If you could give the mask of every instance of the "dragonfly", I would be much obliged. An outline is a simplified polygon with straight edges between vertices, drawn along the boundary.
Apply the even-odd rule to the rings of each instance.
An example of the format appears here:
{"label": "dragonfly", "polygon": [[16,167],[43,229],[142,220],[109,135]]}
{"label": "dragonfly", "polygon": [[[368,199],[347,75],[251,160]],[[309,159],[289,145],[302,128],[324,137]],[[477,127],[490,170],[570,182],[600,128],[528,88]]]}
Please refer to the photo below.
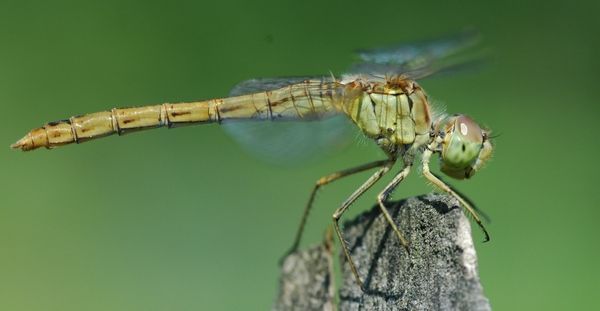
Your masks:
{"label": "dragonfly", "polygon": [[333,226],[356,282],[364,290],[363,283],[342,234],[339,223],[342,216],[357,199],[392,169],[398,161],[403,166],[377,196],[377,204],[402,246],[409,252],[410,244],[393,220],[386,205],[388,197],[409,174],[419,156],[422,175],[434,186],[455,198],[483,231],[487,242],[490,238],[473,202],[429,169],[432,156],[439,155],[441,171],[450,177],[461,180],[471,178],[490,158],[493,150],[489,129],[485,129],[467,115],[435,113],[427,94],[416,80],[462,68],[467,61],[448,61],[476,43],[478,37],[469,31],[436,39],[369,50],[358,51],[358,61],[339,77],[331,75],[308,77],[251,79],[238,84],[229,97],[189,102],[160,104],[129,108],[114,108],[110,110],[74,116],[67,119],[48,123],[29,132],[10,147],[26,151],[42,147],[53,148],[74,143],[80,143],[114,134],[120,135],[134,131],[164,127],[171,128],[188,124],[225,123],[229,121],[249,120],[270,122],[283,121],[297,121],[302,122],[321,121],[337,116],[346,118],[383,151],[385,158],[323,176],[315,182],[304,211],[289,254],[297,250],[317,191],[324,186],[342,178],[361,172],[376,169],[332,214]]}

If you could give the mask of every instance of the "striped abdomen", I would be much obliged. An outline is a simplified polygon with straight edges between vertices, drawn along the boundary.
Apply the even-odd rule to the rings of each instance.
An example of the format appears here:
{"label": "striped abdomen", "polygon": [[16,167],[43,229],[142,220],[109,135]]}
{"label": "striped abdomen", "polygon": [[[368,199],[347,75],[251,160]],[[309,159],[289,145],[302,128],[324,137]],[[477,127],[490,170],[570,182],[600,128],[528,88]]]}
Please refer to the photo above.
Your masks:
{"label": "striped abdomen", "polygon": [[132,108],[115,108],[109,111],[99,112],[72,117],[68,119],[49,123],[39,128],[33,130],[11,147],[26,151],[42,147],[51,148],[68,144],[82,142],[116,133],[120,135],[128,132],[165,126],[170,127],[184,124],[217,122],[234,119],[282,120],[299,119],[316,119],[332,115],[340,111],[335,104],[339,95],[337,90],[339,86],[336,82],[326,83],[319,81],[305,81],[286,87],[271,91],[226,98],[195,102],[170,104],[172,103]]}

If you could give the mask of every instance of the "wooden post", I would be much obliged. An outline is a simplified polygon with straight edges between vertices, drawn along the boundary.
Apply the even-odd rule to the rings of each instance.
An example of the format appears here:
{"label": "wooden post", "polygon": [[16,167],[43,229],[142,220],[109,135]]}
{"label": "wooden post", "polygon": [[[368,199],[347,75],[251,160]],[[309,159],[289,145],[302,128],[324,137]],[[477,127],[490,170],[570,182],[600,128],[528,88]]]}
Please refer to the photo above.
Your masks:
{"label": "wooden post", "polygon": [[[468,219],[464,216],[457,201],[446,195],[431,194],[411,198],[397,202],[390,202],[388,206],[396,223],[410,242],[410,253],[405,252],[377,206],[345,224],[344,233],[359,273],[366,287],[365,292],[359,288],[343,255],[338,255],[342,266],[342,282],[339,286],[339,298],[333,298],[332,253],[329,239],[322,245],[292,254],[284,259],[279,298],[274,306],[275,310],[375,310],[491,310],[489,302],[483,294],[477,271],[477,260]],[[490,244],[481,244],[481,247],[494,247]]]}

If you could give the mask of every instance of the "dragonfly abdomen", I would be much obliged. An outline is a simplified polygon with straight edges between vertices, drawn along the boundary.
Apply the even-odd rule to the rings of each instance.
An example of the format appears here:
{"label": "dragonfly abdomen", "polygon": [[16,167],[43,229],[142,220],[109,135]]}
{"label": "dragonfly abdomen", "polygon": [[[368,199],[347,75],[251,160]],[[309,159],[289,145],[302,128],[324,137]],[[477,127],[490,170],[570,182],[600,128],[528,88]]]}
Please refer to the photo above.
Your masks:
{"label": "dragonfly abdomen", "polygon": [[186,103],[165,104],[128,108],[115,108],[111,110],[75,116],[68,119],[49,123],[30,132],[10,147],[27,151],[42,147],[51,148],[73,143],[79,143],[117,133],[121,135],[129,132],[166,126],[171,127],[188,124],[219,122],[226,120],[244,119],[269,120],[293,120],[322,118],[340,112],[333,103],[336,94],[332,89],[332,85],[314,81],[307,81],[275,90],[239,96]]}
{"label": "dragonfly abdomen", "polygon": [[211,100],[198,102],[172,104],[168,103],[157,105],[129,108],[115,108],[109,111],[98,112],[76,116],[63,120],[52,122],[31,131],[11,147],[27,151],[42,147],[52,148],[72,143],[79,143],[117,133],[121,135],[129,132],[166,126],[170,127],[183,124],[203,122],[213,122],[219,120],[217,107],[221,100]]}
{"label": "dragonfly abdomen", "polygon": [[221,120],[249,119],[292,120],[312,120],[327,117],[340,112],[339,108],[334,103],[339,100],[340,93],[336,83],[327,83],[317,80],[305,80],[305,81],[277,89],[234,97],[225,98],[218,108]]}

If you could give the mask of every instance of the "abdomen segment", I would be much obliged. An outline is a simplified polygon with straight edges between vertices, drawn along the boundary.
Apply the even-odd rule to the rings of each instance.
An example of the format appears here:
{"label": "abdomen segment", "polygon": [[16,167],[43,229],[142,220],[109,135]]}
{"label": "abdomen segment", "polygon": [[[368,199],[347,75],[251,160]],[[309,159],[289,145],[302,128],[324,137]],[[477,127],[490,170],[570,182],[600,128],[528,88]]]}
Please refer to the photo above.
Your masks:
{"label": "abdomen segment", "polygon": [[98,112],[72,117],[68,119],[49,123],[31,131],[10,147],[27,151],[42,147],[51,148],[72,143],[79,143],[116,133],[120,135],[129,132],[166,126],[171,127],[187,124],[219,122],[230,119],[284,120],[297,119],[314,119],[329,116],[339,111],[333,103],[335,83],[325,83],[313,81],[306,81],[276,90],[220,99],[195,102],[170,104],[172,103],[131,108],[115,108],[109,111]]}

